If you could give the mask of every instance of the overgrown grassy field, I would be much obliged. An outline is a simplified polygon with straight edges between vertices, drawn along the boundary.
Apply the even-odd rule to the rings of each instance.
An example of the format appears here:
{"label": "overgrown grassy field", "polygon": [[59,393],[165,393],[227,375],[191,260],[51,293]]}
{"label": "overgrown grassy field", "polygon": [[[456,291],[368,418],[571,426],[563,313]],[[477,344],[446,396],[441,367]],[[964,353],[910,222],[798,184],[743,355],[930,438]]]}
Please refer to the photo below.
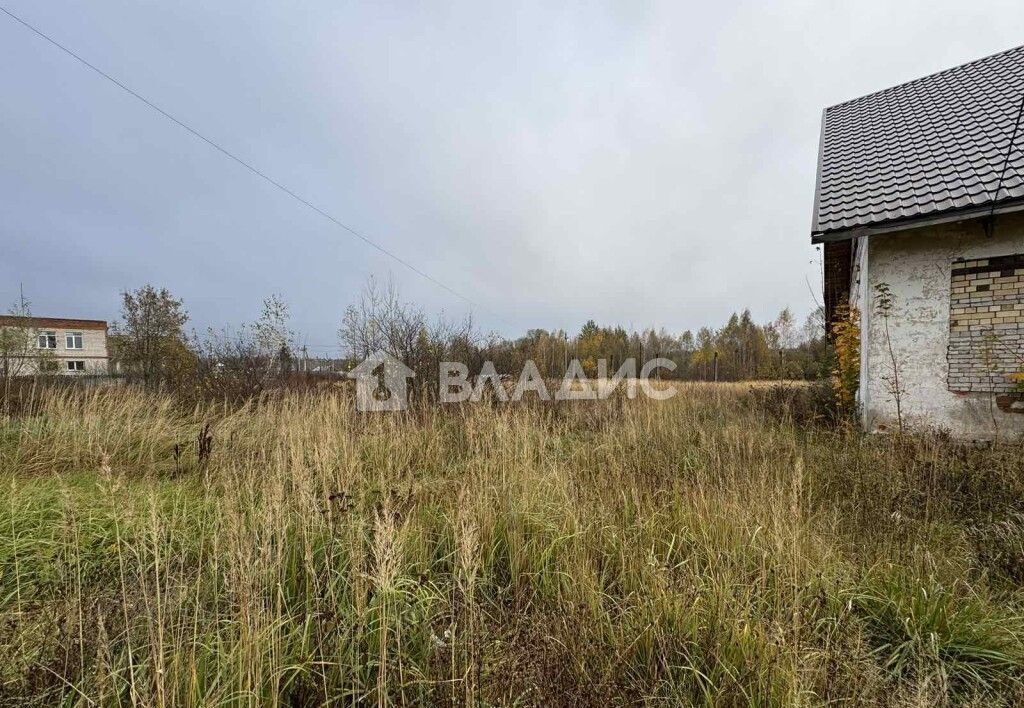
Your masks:
{"label": "overgrown grassy field", "polygon": [[[629,400],[502,406],[479,405],[402,415],[358,415],[345,395],[286,395],[230,411],[213,406],[184,411],[171,397],[131,389],[39,391],[0,427],[0,705],[570,705],[1021,704],[1024,696],[1024,451],[1019,445],[974,450],[935,436],[882,438],[806,421],[807,391],[690,384],[670,401]],[[200,461],[195,441],[209,423],[210,454]]]}

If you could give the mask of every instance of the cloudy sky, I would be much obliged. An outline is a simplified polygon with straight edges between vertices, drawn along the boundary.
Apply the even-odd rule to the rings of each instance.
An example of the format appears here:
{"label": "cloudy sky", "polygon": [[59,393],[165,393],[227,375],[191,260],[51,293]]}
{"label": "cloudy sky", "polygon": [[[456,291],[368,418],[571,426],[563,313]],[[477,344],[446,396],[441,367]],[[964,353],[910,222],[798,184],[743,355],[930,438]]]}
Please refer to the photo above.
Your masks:
{"label": "cloudy sky", "polygon": [[[576,330],[584,320],[681,330],[722,321],[732,310],[747,307],[765,321],[787,304],[802,316],[812,309],[821,273],[809,236],[820,112],[826,106],[1020,44],[1024,6],[1017,2],[930,2],[640,3],[531,4],[467,2],[416,8],[413,3],[91,0],[0,0],[6,8],[316,205],[469,299],[481,327],[510,335],[532,326]],[[254,319],[263,296],[280,292],[292,306],[295,327],[312,350],[333,348],[340,315],[368,276],[392,277],[407,298],[458,317],[471,306],[393,261],[271,186],[0,13],[0,305],[15,300],[21,282],[38,315],[116,318],[119,292],[151,281],[183,297],[197,328]]]}

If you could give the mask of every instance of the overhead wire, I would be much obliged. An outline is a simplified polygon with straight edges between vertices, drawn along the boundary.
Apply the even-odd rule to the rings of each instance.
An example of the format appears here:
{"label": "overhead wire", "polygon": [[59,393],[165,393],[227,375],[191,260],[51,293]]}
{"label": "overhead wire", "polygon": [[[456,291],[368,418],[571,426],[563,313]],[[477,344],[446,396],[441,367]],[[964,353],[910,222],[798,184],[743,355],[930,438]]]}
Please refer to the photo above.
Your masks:
{"label": "overhead wire", "polygon": [[273,178],[249,162],[243,159],[162,108],[121,81],[89,61],[79,54],[1,5],[0,11],[33,33],[127,93],[151,109],[287,195],[360,240],[426,280],[476,308],[486,311],[483,307],[464,294],[436,278],[332,215]]}

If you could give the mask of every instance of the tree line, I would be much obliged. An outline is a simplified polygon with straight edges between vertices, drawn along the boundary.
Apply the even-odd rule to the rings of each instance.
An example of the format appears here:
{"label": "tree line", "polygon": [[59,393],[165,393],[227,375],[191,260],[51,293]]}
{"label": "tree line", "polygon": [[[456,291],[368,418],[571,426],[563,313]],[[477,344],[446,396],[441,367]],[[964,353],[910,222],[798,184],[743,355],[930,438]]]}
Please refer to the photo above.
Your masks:
{"label": "tree line", "polygon": [[654,358],[670,359],[676,364],[672,377],[687,380],[817,379],[829,373],[829,357],[823,309],[819,307],[800,324],[788,308],[783,309],[775,319],[765,324],[755,323],[749,310],[732,314],[720,328],[705,327],[675,335],[662,328],[628,331],[620,326],[601,326],[591,319],[577,332],[536,328],[517,338],[476,334],[471,319],[456,323],[440,318],[430,321],[421,307],[403,301],[392,284],[382,288],[371,279],[356,302],[347,308],[339,334],[342,345],[357,361],[376,351],[385,351],[420,373],[446,360],[465,362],[473,372],[485,361],[492,361],[499,372],[517,375],[527,360],[533,361],[544,377],[562,377],[571,361],[578,360],[588,375],[597,376],[602,359],[610,374],[629,358],[641,363]]}
{"label": "tree line", "polygon": [[[757,324],[748,309],[733,314],[719,328],[705,327],[676,334],[651,328],[629,331],[620,326],[603,326],[590,319],[577,331],[535,328],[516,338],[480,333],[471,317],[458,321],[428,315],[422,307],[403,299],[393,283],[382,284],[371,278],[342,316],[337,336],[344,355],[328,367],[340,375],[374,352],[385,352],[409,366],[424,389],[436,381],[439,363],[447,360],[465,363],[473,373],[490,360],[500,373],[516,377],[529,359],[545,377],[560,378],[575,359],[589,376],[598,376],[602,360],[609,375],[630,358],[641,364],[655,357],[674,361],[676,370],[662,375],[685,380],[815,379],[827,375],[829,368],[823,316],[820,307],[800,324],[787,307],[771,322]],[[238,398],[249,397],[310,373],[298,356],[287,303],[277,294],[265,299],[260,316],[253,322],[226,329],[187,332],[189,315],[182,301],[165,289],[147,285],[122,294],[120,317],[112,326],[109,341],[112,366],[119,374],[147,385],[189,389],[199,395]]]}

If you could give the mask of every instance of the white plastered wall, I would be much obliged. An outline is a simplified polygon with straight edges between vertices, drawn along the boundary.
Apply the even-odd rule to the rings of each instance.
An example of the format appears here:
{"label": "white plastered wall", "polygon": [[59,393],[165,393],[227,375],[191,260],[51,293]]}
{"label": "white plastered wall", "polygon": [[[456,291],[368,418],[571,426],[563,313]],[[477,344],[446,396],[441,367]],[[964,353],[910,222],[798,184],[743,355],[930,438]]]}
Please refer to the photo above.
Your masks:
{"label": "white plastered wall", "polygon": [[889,319],[889,336],[898,364],[902,387],[907,389],[902,401],[904,423],[914,427],[939,427],[962,439],[988,439],[1024,435],[1024,412],[1001,411],[993,395],[952,392],[947,387],[951,264],[957,258],[975,259],[1024,252],[1024,214],[998,216],[993,235],[987,236],[979,220],[871,236],[869,247],[863,236],[857,245],[850,300],[862,310],[862,376],[860,396],[865,428],[872,431],[896,427],[896,404],[884,378],[893,372],[885,334],[885,319],[873,310],[874,290],[879,283],[888,283],[895,298],[895,309]]}

